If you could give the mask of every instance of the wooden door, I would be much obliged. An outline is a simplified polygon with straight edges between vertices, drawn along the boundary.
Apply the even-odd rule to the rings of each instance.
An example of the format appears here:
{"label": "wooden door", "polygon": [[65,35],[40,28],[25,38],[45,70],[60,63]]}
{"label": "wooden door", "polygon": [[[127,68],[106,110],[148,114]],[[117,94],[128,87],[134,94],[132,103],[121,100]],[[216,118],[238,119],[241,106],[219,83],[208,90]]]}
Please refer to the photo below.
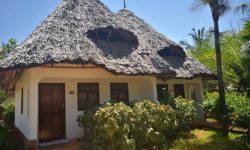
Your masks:
{"label": "wooden door", "polygon": [[63,139],[65,138],[66,131],[65,126],[65,85],[63,84],[49,84],[45,83],[47,84],[39,84],[39,136],[39,142],[46,142]]}

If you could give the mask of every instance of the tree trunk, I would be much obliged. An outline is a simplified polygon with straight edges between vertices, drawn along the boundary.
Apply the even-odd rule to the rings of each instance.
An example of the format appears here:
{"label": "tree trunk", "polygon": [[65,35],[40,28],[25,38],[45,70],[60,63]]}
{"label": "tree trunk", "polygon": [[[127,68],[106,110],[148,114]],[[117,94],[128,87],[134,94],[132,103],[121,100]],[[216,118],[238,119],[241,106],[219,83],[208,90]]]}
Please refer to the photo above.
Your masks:
{"label": "tree trunk", "polygon": [[221,119],[220,123],[221,122],[223,133],[224,135],[228,135],[228,125],[226,116],[227,112],[226,104],[225,99],[225,92],[224,87],[223,74],[222,70],[221,55],[220,44],[220,40],[218,20],[214,20],[214,28],[215,44],[216,54],[217,70],[218,78],[219,96],[219,104]]}

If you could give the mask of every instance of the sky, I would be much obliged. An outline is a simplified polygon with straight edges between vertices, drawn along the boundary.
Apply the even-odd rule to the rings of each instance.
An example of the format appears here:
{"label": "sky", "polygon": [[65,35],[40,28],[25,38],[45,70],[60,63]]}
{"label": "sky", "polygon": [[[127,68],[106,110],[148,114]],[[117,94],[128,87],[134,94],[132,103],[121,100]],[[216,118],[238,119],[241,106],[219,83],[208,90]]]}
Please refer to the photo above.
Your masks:
{"label": "sky", "polygon": [[[133,12],[139,17],[145,20],[149,24],[157,31],[163,34],[172,40],[178,43],[179,41],[184,40],[192,42],[190,37],[187,35],[192,32],[192,28],[201,29],[199,28],[206,27],[208,28],[213,26],[213,23],[210,10],[209,8],[204,9],[197,12],[191,12],[190,9],[193,3],[193,0],[126,0],[127,8]],[[22,42],[47,16],[53,12],[62,0],[0,0],[0,42],[6,42],[8,39],[13,38],[17,39],[18,43]],[[223,31],[232,29],[232,27],[239,31],[242,24],[241,18],[244,16],[235,15],[234,11],[230,11],[229,13],[220,20],[220,30]],[[104,4],[108,6],[113,12],[117,12],[118,10],[123,8],[123,0],[101,0]],[[249,2],[249,0],[231,0],[233,7],[237,6],[245,2]]]}

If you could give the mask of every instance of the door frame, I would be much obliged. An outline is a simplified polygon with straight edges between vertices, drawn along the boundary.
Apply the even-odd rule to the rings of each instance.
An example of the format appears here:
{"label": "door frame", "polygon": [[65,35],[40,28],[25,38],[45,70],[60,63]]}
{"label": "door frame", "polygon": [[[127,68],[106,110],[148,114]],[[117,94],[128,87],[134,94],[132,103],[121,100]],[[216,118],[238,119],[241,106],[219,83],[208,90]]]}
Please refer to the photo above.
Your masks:
{"label": "door frame", "polygon": [[[66,139],[66,103],[65,98],[66,100],[65,89],[65,83],[38,83],[38,130],[37,134],[38,132],[38,137],[37,139],[38,143],[41,143],[54,141],[54,140],[42,141],[41,142],[39,136],[40,132],[39,134],[40,130],[40,104],[41,98],[40,91],[41,85],[62,85],[63,87],[63,97],[64,111],[64,115],[63,113],[64,119],[64,132],[63,130],[64,134],[63,132],[64,135],[62,139]],[[60,140],[61,139],[56,139],[56,140]]]}

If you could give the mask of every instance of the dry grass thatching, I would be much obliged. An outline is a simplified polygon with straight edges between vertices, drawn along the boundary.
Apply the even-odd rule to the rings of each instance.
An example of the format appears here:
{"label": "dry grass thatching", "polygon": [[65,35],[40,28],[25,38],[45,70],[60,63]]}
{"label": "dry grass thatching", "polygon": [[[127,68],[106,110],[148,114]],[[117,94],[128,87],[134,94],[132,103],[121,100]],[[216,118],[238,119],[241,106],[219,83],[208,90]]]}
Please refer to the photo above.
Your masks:
{"label": "dry grass thatching", "polygon": [[203,65],[194,59],[187,56],[181,47],[161,34],[157,32],[150,26],[127,9],[123,9],[115,13],[111,12],[105,5],[98,0],[63,0],[56,10],[32,32],[32,34],[4,59],[0,61],[0,71],[6,71],[18,69],[22,69],[39,66],[45,64],[67,63],[74,64],[87,64],[91,63],[104,68],[116,74],[137,75],[154,75],[162,77],[191,78],[198,76],[213,76],[212,72]]}

